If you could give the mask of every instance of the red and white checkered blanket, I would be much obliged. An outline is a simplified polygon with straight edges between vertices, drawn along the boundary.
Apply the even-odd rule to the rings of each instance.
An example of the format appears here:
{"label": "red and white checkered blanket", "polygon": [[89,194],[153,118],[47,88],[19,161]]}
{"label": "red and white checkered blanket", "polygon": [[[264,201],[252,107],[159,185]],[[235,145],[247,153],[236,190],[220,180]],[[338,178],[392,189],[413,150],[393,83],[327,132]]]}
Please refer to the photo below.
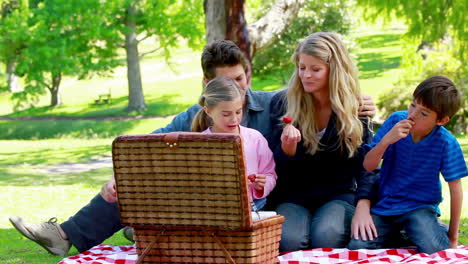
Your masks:
{"label": "red and white checkered blanket", "polygon": [[[369,250],[353,250],[341,249],[321,248],[309,250],[291,252],[278,257],[281,264],[310,264],[314,263],[321,264],[333,264],[344,263],[348,264],[375,263],[410,263],[414,264],[425,263],[447,263],[468,264],[468,246],[459,246],[458,249],[449,249],[435,253],[430,255],[422,253],[418,253],[410,249],[391,249]],[[94,247],[88,251],[75,256],[67,257],[57,264],[74,264],[78,263],[101,264],[135,264],[137,259],[136,251],[134,246],[113,246],[104,244]]]}

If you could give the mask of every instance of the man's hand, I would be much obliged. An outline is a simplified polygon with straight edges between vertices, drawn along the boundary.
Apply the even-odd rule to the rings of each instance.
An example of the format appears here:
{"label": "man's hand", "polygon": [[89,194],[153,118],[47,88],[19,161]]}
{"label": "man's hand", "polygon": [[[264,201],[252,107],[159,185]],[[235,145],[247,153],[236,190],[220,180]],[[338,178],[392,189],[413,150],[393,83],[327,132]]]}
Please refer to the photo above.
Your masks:
{"label": "man's hand", "polygon": [[113,203],[117,201],[117,193],[116,189],[115,180],[113,179],[111,179],[102,186],[100,194],[104,200],[108,202],[109,203]]}
{"label": "man's hand", "polygon": [[281,137],[282,147],[283,152],[288,156],[292,157],[296,154],[297,144],[297,143],[301,141],[301,132],[291,124],[289,124],[284,127]]}
{"label": "man's hand", "polygon": [[375,116],[377,108],[376,107],[373,101],[371,96],[362,94],[359,99],[360,103],[358,112],[359,116],[368,116],[371,118]]}

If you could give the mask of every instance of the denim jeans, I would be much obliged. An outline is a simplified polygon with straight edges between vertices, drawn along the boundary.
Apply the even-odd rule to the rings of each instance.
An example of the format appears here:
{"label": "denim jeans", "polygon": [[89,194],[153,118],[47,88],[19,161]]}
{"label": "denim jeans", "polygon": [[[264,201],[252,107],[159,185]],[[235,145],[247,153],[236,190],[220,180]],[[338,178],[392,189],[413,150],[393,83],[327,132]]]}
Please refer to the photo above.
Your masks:
{"label": "denim jeans", "polygon": [[283,224],[280,245],[280,251],[295,251],[304,249],[325,247],[336,248],[344,248],[348,244],[350,237],[350,226],[355,207],[346,202],[341,200],[333,200],[313,211],[306,208],[300,205],[292,203],[282,203],[276,208],[276,212],[286,218]]}
{"label": "denim jeans", "polygon": [[69,241],[81,252],[85,251],[99,244],[111,236],[116,232],[123,228],[122,224],[120,222],[119,212],[117,203],[109,203],[104,200],[100,194],[98,194],[91,200],[89,204],[84,207],[66,221],[60,225],[68,237]]}
{"label": "denim jeans", "polygon": [[401,247],[395,243],[396,239],[402,229],[406,232],[408,239],[416,246],[418,251],[430,254],[448,248],[450,243],[448,237],[448,230],[447,225],[443,223],[438,219],[437,214],[433,208],[427,207],[414,210],[403,215],[393,216],[382,216],[371,214],[377,231],[378,237],[367,241],[352,239],[348,245],[349,249],[358,249],[362,248],[371,249],[390,248]]}

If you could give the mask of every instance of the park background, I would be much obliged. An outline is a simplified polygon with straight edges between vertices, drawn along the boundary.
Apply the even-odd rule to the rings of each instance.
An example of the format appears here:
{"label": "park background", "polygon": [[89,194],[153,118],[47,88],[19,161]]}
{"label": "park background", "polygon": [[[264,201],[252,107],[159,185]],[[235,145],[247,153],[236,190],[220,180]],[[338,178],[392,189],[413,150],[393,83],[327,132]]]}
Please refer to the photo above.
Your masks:
{"label": "park background", "polygon": [[[236,1],[165,1],[92,0],[74,1],[57,0],[41,1],[0,0],[2,14],[0,21],[0,178],[0,263],[57,263],[62,257],[51,256],[37,245],[21,236],[8,222],[8,215],[19,215],[32,222],[41,222],[55,216],[62,222],[86,204],[113,174],[109,160],[112,140],[118,135],[148,133],[167,124],[178,113],[196,103],[201,90],[202,73],[200,65],[200,55],[211,25],[205,26],[204,3],[208,9],[211,4],[232,3]],[[246,0],[243,13],[248,26],[269,15],[272,9],[281,7],[281,3],[292,2],[293,14],[282,12],[293,17],[252,60],[252,89],[268,91],[283,89],[293,69],[289,58],[299,40],[314,31],[335,31],[342,35],[359,68],[361,91],[372,96],[379,110],[375,120],[379,124],[390,112],[407,108],[411,92],[420,81],[433,74],[444,74],[453,79],[466,96],[466,44],[464,12],[466,8],[460,0],[452,1],[450,5],[436,0],[429,1],[423,6],[407,1],[334,1],[274,1]],[[122,11],[140,18],[134,21],[135,36],[142,40],[138,45],[140,55],[141,96],[129,95],[137,89],[133,78],[130,91],[127,74],[129,62],[124,38],[133,25],[117,14]],[[466,156],[468,152],[468,142],[466,122],[467,104],[448,126],[457,137]],[[468,245],[467,183],[464,179],[464,196],[460,243]],[[447,187],[444,183],[444,201],[441,207],[443,221],[449,220],[449,197]],[[131,244],[118,233],[104,243],[118,245]],[[102,94],[110,94],[110,101],[97,101]],[[107,7],[93,6],[99,3],[113,4]],[[69,254],[78,254],[73,247]]]}

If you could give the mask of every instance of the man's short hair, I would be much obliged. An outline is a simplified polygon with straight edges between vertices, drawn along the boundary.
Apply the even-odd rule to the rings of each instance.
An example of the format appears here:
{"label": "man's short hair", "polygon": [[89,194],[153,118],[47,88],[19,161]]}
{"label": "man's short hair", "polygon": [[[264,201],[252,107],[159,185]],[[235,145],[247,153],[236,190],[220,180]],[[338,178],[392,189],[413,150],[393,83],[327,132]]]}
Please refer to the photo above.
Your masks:
{"label": "man's short hair", "polygon": [[438,75],[429,78],[420,83],[416,88],[413,94],[413,99],[417,102],[437,113],[437,119],[440,120],[446,116],[450,118],[458,111],[461,105],[461,96],[460,92],[456,89],[455,84],[447,77]]}
{"label": "man's short hair", "polygon": [[203,72],[205,78],[210,80],[216,77],[216,68],[230,66],[234,66],[240,64],[243,66],[244,70],[247,69],[247,61],[243,53],[240,49],[234,42],[227,40],[217,40],[205,46],[202,55],[201,60]]}

